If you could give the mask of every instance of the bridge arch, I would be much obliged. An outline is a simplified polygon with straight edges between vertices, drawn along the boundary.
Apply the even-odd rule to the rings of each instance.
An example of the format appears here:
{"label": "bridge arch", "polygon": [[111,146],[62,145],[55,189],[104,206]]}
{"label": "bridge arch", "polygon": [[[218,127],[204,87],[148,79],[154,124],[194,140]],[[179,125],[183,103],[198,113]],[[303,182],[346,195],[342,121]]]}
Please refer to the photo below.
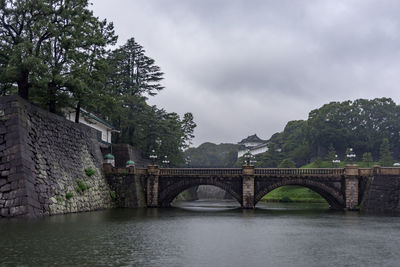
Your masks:
{"label": "bridge arch", "polygon": [[242,203],[242,195],[237,186],[233,185],[228,182],[221,181],[218,179],[196,179],[191,178],[187,179],[181,179],[161,188],[160,189],[158,202],[160,207],[169,207],[172,202],[179,194],[188,189],[192,187],[203,185],[210,185],[215,186],[226,191],[241,205]]}
{"label": "bridge arch", "polygon": [[340,190],[332,187],[320,182],[307,179],[286,179],[281,181],[270,184],[260,188],[255,192],[254,199],[254,206],[267,194],[273,190],[280,187],[292,185],[296,186],[300,186],[308,188],[317,193],[323,198],[324,198],[332,209],[343,209],[346,207],[344,197]]}

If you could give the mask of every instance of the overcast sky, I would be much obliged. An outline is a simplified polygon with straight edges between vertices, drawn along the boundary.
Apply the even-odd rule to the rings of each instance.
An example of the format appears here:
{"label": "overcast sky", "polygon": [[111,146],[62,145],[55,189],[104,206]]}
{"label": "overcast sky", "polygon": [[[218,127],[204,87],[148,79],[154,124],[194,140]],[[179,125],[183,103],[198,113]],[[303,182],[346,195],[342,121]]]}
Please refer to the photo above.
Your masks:
{"label": "overcast sky", "polygon": [[132,37],[145,48],[148,56],[152,57],[165,73],[163,84],[166,88],[148,101],[171,112],[182,114],[192,111],[197,125],[194,142],[195,146],[207,141],[218,143],[235,143],[254,133],[264,139],[269,139],[272,134],[282,130],[288,121],[306,119],[310,111],[332,101],[352,100],[360,98],[392,97],[396,103],[400,104],[400,1],[370,0],[250,0],[92,0],[95,15],[113,22],[121,44]]}

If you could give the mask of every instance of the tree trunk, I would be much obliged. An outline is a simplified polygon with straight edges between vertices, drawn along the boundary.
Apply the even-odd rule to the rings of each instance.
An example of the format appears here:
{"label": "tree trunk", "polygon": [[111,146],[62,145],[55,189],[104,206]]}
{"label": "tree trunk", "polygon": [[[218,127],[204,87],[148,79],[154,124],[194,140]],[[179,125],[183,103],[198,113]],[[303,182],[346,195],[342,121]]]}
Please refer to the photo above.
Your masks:
{"label": "tree trunk", "polygon": [[18,87],[18,95],[21,97],[25,99],[28,99],[29,97],[29,90],[30,86],[29,81],[29,71],[23,71],[21,74],[21,76],[17,83]]}
{"label": "tree trunk", "polygon": [[49,111],[52,113],[56,113],[56,84],[54,82],[50,82],[48,85],[48,93],[49,101],[48,103],[49,107]]}
{"label": "tree trunk", "polygon": [[76,107],[76,108],[75,112],[76,110],[75,119],[75,123],[79,123],[80,115],[81,104],[79,100]]}
{"label": "tree trunk", "polygon": [[[117,143],[117,145],[120,141],[120,134],[122,133],[119,133],[115,135],[115,143]],[[117,122],[118,126],[118,129],[121,129],[121,116],[118,116],[118,124]]]}

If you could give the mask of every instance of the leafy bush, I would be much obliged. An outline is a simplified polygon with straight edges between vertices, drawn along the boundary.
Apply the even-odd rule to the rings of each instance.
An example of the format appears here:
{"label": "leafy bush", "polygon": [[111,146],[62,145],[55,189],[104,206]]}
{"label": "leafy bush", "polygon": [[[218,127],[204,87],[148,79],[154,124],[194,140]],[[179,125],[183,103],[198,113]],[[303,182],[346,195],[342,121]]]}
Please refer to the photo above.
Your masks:
{"label": "leafy bush", "polygon": [[73,197],[73,193],[71,192],[67,192],[65,196],[67,200],[71,199]]}
{"label": "leafy bush", "polygon": [[84,170],[86,175],[89,177],[93,176],[96,172],[94,169],[90,168],[87,168]]}
{"label": "leafy bush", "polygon": [[291,198],[286,196],[285,196],[281,198],[280,202],[286,202],[284,203],[293,202]]}
{"label": "leafy bush", "polygon": [[113,201],[116,200],[116,195],[115,191],[110,190],[110,196]]}
{"label": "leafy bush", "polygon": [[79,193],[83,193],[90,188],[81,180],[79,179],[76,180],[77,186],[76,191]]}

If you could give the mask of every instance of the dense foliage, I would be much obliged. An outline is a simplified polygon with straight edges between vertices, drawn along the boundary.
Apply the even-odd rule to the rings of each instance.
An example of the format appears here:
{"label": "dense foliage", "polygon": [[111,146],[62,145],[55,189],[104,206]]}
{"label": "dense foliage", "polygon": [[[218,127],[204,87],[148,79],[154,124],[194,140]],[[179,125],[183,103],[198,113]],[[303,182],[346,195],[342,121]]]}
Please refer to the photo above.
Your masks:
{"label": "dense foliage", "polygon": [[[340,166],[349,162],[346,155],[350,147],[356,155],[355,161],[362,166],[368,167],[378,163],[383,166],[392,166],[394,159],[398,159],[400,155],[400,107],[389,98],[378,98],[371,100],[359,99],[354,101],[332,102],[310,112],[308,120],[289,121],[283,131],[272,135],[268,142],[269,151],[255,156],[256,161],[255,166],[260,167],[299,167],[314,162],[308,167],[333,167],[332,159],[342,160]],[[207,165],[207,161],[220,162],[222,158],[208,142],[199,147],[196,156],[196,162],[200,162],[205,166],[215,166]],[[244,163],[243,159],[238,159],[237,162],[225,161],[228,165],[222,166],[240,166]]]}
{"label": "dense foliage", "polygon": [[202,144],[196,148],[190,148],[185,151],[185,155],[190,162],[187,163],[192,167],[230,167],[234,166],[237,160],[237,153],[240,145],[230,144],[221,144],[217,145],[212,143],[207,142]]}
{"label": "dense foliage", "polygon": [[371,100],[359,99],[354,101],[332,102],[310,112],[308,120],[304,121],[292,121],[288,122],[283,132],[273,135],[270,140],[270,147],[280,147],[282,151],[279,157],[271,149],[264,155],[259,157],[263,166],[275,167],[280,164],[270,159],[282,160],[289,157],[299,166],[313,161],[322,162],[322,158],[330,162],[336,154],[341,161],[346,161],[346,150],[352,147],[357,156],[355,160],[368,162],[379,161],[384,166],[390,166],[393,162],[393,156],[398,159],[400,152],[400,108],[389,98],[378,98]]}
{"label": "dense foliage", "polygon": [[170,113],[146,103],[147,97],[155,95],[164,88],[160,83],[163,78],[163,73],[152,58],[148,57],[143,47],[132,38],[120,47],[111,51],[108,49],[116,43],[117,37],[114,32],[113,24],[95,17],[88,8],[89,0],[16,0],[0,0],[0,94],[7,95],[17,93],[22,97],[38,104],[54,113],[60,113],[67,107],[76,109],[75,121],[79,122],[81,108],[94,112],[101,117],[108,120],[120,130],[120,135],[113,141],[129,143],[142,150],[144,155],[148,155],[152,149],[156,150],[160,157],[167,155],[173,165],[182,162],[182,151],[190,144],[195,126],[192,113],[186,113],[181,119],[177,113]]}

